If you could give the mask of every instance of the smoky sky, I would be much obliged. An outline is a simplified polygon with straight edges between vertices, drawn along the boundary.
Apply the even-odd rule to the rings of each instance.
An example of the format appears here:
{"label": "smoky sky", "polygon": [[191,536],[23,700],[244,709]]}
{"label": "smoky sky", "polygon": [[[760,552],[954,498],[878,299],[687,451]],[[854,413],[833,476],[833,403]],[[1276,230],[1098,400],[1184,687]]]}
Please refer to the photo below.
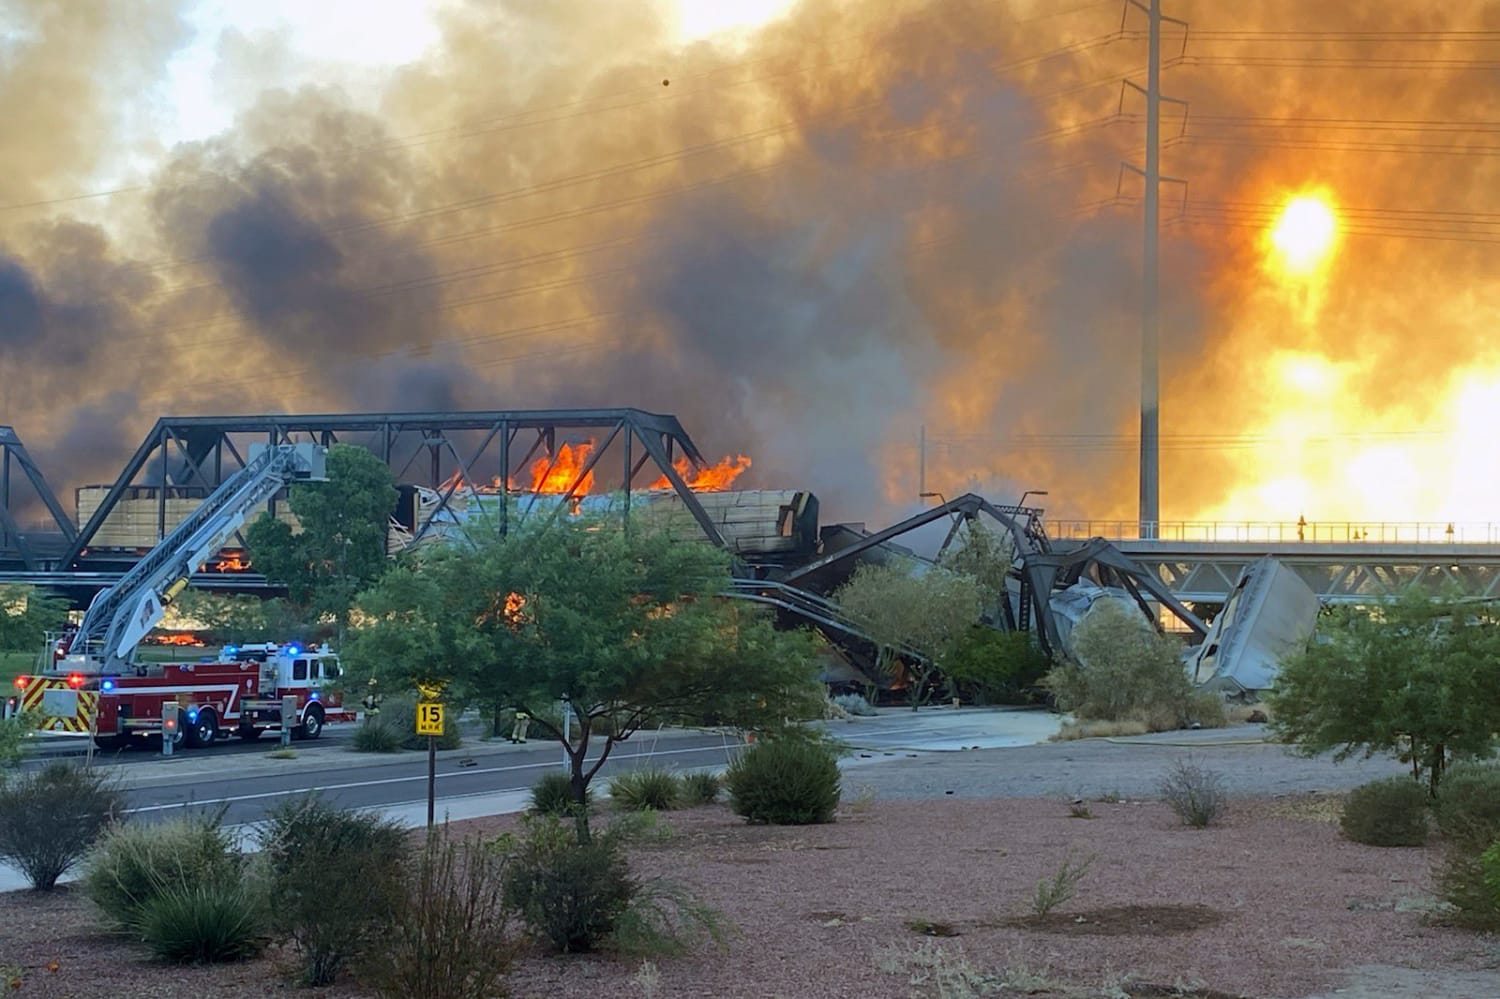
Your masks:
{"label": "smoky sky", "polygon": [[[0,211],[0,372],[7,386],[1,417],[44,454],[58,490],[111,477],[158,415],[171,414],[636,406],[679,415],[703,452],[753,456],[744,485],[815,490],[831,516],[877,522],[917,501],[919,427],[928,427],[925,485],[952,495],[975,483],[1007,500],[1024,488],[1049,488],[1053,504],[1108,517],[1132,511],[1140,323],[1140,190],[1141,104],[1121,79],[1140,80],[1145,42],[1113,5],[804,0],[741,46],[672,40],[664,11],[649,4],[470,2],[446,8],[441,44],[418,62],[393,70],[377,103],[341,92],[270,37],[222,39],[220,77],[253,99],[224,133],[170,149],[156,148],[128,98],[158,80],[186,35],[183,4],[159,0],[125,17],[106,5],[25,0],[0,60],[0,204],[15,206],[96,190],[110,153],[152,163],[117,196]],[[1490,89],[1456,36],[1402,41],[1372,32],[1464,30],[1500,22],[1495,3],[1388,11],[1386,4],[1184,3],[1172,7],[1202,32],[1164,71],[1164,87],[1192,103],[1164,111],[1164,170],[1187,184],[1163,186],[1162,303],[1163,416],[1167,435],[1247,433],[1275,412],[1266,360],[1279,350],[1316,350],[1362,362],[1342,391],[1373,406],[1403,377],[1443,386],[1456,368],[1488,354],[1488,329],[1470,319],[1490,296],[1486,248],[1457,242],[1373,242],[1352,235],[1328,284],[1292,302],[1266,274],[1243,208],[1304,185],[1332,185],[1354,202],[1440,211],[1453,193],[1493,187],[1494,156],[1428,152],[1417,190],[1408,181],[1415,151],[1369,145],[1370,133],[1263,124],[1267,121],[1483,118]],[[1258,471],[1247,452],[1173,453],[1162,471],[1169,517],[1217,504]],[[1427,61],[1411,72],[1321,68],[1317,60],[1414,57]],[[1401,357],[1420,336],[1438,345],[1415,373]],[[1231,206],[1189,219],[1181,206],[1200,201]],[[1265,41],[1272,29],[1303,33],[1276,47]]]}

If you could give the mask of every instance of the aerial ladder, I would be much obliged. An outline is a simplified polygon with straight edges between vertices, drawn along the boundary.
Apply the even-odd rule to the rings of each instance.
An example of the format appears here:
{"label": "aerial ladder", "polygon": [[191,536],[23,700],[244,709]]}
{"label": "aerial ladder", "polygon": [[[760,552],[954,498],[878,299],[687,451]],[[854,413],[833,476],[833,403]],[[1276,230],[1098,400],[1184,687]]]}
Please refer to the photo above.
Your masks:
{"label": "aerial ladder", "polygon": [[[124,741],[126,737],[189,726],[189,744],[211,745],[220,725],[236,727],[243,737],[252,738],[268,721],[252,699],[281,691],[274,666],[239,661],[161,666],[135,663],[136,647],[164,617],[166,607],[189,585],[192,575],[215,556],[245,523],[248,516],[293,480],[326,480],[326,449],[316,444],[252,445],[246,465],[221,483],[200,505],[113,585],[96,594],[78,627],[52,650],[50,666],[37,676],[17,678],[21,711],[33,715],[44,730],[97,736],[101,744]],[[298,678],[297,723],[313,735],[333,713],[319,689],[328,655],[312,654],[291,646],[283,651],[289,677]],[[327,671],[335,676],[336,665],[328,664]]]}
{"label": "aerial ladder", "polygon": [[247,465],[230,477],[114,585],[97,593],[54,671],[87,675],[118,671],[127,667],[139,642],[162,620],[167,605],[189,585],[192,574],[217,554],[244,523],[250,512],[269,500],[291,480],[326,480],[326,449],[312,444],[253,445]]}

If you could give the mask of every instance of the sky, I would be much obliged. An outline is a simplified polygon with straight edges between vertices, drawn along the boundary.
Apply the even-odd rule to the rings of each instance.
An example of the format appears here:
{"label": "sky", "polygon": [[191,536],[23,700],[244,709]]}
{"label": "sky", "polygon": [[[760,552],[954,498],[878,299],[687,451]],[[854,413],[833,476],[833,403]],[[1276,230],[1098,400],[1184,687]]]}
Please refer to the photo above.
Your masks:
{"label": "sky", "polygon": [[[919,506],[918,491],[981,491],[1001,500],[1044,488],[1051,516],[1126,522],[1135,516],[1142,260],[1140,163],[1145,42],[1140,18],[1113,0],[451,0],[439,1],[0,0],[0,423],[14,424],[64,496],[79,482],[108,481],[161,414],[634,406],[677,415],[711,458],[753,457],[740,486],[814,490],[831,516],[879,522]],[[1162,168],[1187,183],[1164,191],[1161,251],[1162,518],[1185,521],[1500,521],[1500,443],[1485,429],[1500,420],[1500,285],[1491,260],[1500,235],[1500,158],[1491,81],[1500,29],[1497,0],[1414,5],[1169,0],[1191,31],[1166,38],[1163,88],[1189,103],[1163,108]]]}
{"label": "sky", "polygon": [[[232,70],[220,61],[225,47],[275,39],[287,71],[280,84],[292,88],[305,81],[336,82],[356,98],[375,104],[390,69],[417,61],[441,40],[436,18],[445,0],[202,0],[185,11],[193,36],[168,63],[166,77],[152,96],[160,111],[154,123],[161,144],[168,147],[180,142],[207,138],[230,127],[238,110],[255,95],[235,91]],[[711,39],[722,42],[781,17],[793,0],[670,0],[676,38],[683,42]],[[598,0],[602,3],[622,3],[630,0]]]}

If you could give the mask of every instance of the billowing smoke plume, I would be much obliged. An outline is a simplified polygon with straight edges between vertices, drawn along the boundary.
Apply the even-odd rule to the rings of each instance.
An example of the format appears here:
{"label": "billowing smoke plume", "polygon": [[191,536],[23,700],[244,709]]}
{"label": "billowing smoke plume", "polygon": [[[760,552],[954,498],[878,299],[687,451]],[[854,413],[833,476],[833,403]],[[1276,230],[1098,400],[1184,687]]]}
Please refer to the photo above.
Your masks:
{"label": "billowing smoke plume", "polygon": [[[976,486],[1003,500],[1043,487],[1056,510],[1120,518],[1133,516],[1140,321],[1140,180],[1119,165],[1140,160],[1142,100],[1121,79],[1143,80],[1142,21],[1113,4],[804,1],[741,48],[673,42],[665,12],[643,4],[468,2],[443,14],[443,41],[427,59],[394,72],[376,109],[328,87],[267,88],[228,133],[168,151],[137,191],[0,212],[0,421],[16,424],[60,481],[111,477],[134,439],[161,413],[633,406],[678,414],[704,451],[754,456],[745,484],[813,488],[835,514],[879,519],[917,500],[919,426],[927,425],[926,488],[952,495]],[[1471,374],[1482,401],[1500,399],[1500,367],[1480,311],[1492,292],[1485,245],[1451,239],[1483,222],[1446,214],[1489,185],[1496,161],[1480,136],[1384,123],[1484,118],[1487,77],[1465,35],[1500,19],[1500,6],[1472,2],[1391,15],[1388,6],[1182,3],[1169,12],[1194,22],[1185,55],[1169,27],[1166,88],[1192,104],[1164,106],[1164,171],[1189,183],[1163,186],[1163,515],[1280,518],[1323,516],[1452,517],[1435,492],[1366,490],[1355,450],[1386,447],[1380,435],[1419,427],[1418,447],[1448,448],[1450,415]],[[90,190],[117,150],[129,98],[184,40],[174,4],[156,3],[142,31],[73,3],[22,2],[0,66],[0,205],[22,205]],[[1261,235],[1283,197],[1308,187],[1382,214],[1350,215],[1332,266],[1293,281],[1267,268]],[[226,40],[223,57],[282,66],[273,41]],[[1483,484],[1464,480],[1444,492],[1481,502]]]}

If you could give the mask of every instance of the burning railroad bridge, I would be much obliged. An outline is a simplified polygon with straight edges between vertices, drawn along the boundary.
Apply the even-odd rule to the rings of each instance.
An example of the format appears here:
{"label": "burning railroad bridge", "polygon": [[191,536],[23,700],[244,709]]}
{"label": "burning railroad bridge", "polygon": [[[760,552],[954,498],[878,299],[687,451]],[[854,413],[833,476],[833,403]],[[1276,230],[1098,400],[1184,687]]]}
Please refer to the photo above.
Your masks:
{"label": "burning railroad bridge", "polygon": [[[455,538],[480,517],[502,529],[579,510],[625,516],[722,547],[734,557],[733,596],[773,606],[786,623],[812,623],[858,674],[872,670],[875,646],[829,597],[863,561],[908,561],[915,570],[929,561],[901,543],[910,533],[949,521],[939,557],[969,524],[979,522],[1009,537],[1015,555],[996,627],[1034,632],[1045,650],[1065,649],[1071,622],[1101,595],[1135,604],[1152,623],[1169,618],[1201,640],[1209,631],[1161,580],[1102,539],[1054,546],[1035,507],[995,505],[977,495],[963,495],[876,533],[848,524],[820,525],[817,497],[804,490],[737,488],[752,459],[736,455],[710,461],[675,418],[633,409],[192,417],[161,418],[149,432],[113,483],[77,487],[75,518],[68,516],[13,429],[0,429],[0,581],[39,584],[68,595],[80,607],[159,556],[162,544],[180,525],[201,522],[226,489],[255,464],[256,454],[288,445],[350,444],[366,448],[388,464],[399,485],[399,500],[387,526],[389,553]],[[196,562],[191,584],[209,590],[272,593],[277,589],[250,565],[242,532],[234,529]],[[263,512],[293,522],[283,491],[268,491],[244,509],[246,523]]]}

